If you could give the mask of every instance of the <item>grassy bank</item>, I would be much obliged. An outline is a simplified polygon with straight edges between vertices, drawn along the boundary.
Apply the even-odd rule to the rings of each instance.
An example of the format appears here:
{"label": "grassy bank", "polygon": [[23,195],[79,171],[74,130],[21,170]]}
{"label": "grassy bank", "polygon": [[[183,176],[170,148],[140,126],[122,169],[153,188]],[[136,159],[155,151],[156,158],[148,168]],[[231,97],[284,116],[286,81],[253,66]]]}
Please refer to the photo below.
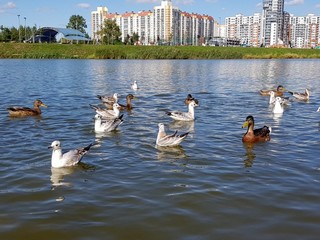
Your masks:
{"label": "grassy bank", "polygon": [[192,46],[123,46],[101,45],[81,45],[73,44],[69,45],[53,44],[34,44],[12,43],[0,43],[0,58],[47,59],[134,59],[262,59],[285,58],[320,58],[320,49],[290,49],[284,48],[280,49],[270,48],[254,48],[232,47],[214,47]]}

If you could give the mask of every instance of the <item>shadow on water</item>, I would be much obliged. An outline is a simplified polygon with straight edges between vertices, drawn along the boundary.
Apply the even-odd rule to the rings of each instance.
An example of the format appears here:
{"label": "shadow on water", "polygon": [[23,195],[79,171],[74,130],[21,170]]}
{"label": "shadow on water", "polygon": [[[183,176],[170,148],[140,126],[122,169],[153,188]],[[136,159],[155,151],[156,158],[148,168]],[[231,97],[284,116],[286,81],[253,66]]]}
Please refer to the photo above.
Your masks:
{"label": "shadow on water", "polygon": [[154,147],[158,150],[157,152],[157,156],[158,160],[163,161],[177,160],[180,159],[187,158],[187,156],[185,153],[185,151],[182,146],[168,147],[164,147],[155,145],[157,146]]}

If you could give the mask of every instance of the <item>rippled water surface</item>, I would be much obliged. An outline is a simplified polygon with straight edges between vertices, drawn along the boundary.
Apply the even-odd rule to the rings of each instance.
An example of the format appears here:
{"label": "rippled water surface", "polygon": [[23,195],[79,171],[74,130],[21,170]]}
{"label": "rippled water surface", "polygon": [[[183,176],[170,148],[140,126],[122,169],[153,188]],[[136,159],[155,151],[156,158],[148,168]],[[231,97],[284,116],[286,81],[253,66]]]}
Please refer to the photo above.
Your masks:
{"label": "rippled water surface", "polygon": [[[213,60],[162,61],[54,60],[0,60],[1,83],[0,94],[1,133],[0,146],[0,239],[229,239],[320,239],[320,174],[319,147],[320,113],[316,111],[320,104],[320,60]],[[124,122],[116,132],[97,136],[92,129],[94,112],[88,104],[99,104],[96,95],[110,95],[115,92],[120,94],[119,102],[124,103],[126,94],[133,93],[138,99],[133,101],[135,108],[130,112],[124,112]],[[268,97],[259,96],[258,89],[277,87],[280,83],[291,91],[304,91],[305,87],[311,90],[310,102],[293,101],[282,116],[274,116],[268,103]],[[51,169],[51,151],[47,148],[53,140],[60,140],[65,151],[97,141],[97,143],[84,158],[82,166],[66,169]],[[256,128],[266,124],[272,127],[271,142],[245,146],[240,139],[246,130],[241,127],[247,115],[255,116]],[[179,148],[157,149],[155,145],[159,122],[164,122],[168,131],[191,132]],[[169,110],[188,110],[183,102],[188,93],[199,99],[201,105],[196,108],[196,121],[191,123],[175,122],[164,113]],[[42,117],[10,118],[5,108],[12,105],[31,106],[37,97],[49,106],[43,110]],[[135,79],[141,88],[135,92],[129,86]]]}

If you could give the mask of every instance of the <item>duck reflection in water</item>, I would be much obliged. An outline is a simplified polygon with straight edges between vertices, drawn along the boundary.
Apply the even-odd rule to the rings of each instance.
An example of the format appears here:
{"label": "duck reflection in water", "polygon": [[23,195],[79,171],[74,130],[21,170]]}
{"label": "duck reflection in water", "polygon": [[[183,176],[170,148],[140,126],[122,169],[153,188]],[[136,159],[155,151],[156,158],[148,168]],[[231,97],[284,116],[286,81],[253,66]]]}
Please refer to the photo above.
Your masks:
{"label": "duck reflection in water", "polygon": [[245,157],[244,161],[244,165],[247,169],[247,167],[252,167],[254,159],[255,159],[256,155],[253,150],[254,148],[254,143],[243,143],[244,149],[245,147],[246,152],[244,156]]}

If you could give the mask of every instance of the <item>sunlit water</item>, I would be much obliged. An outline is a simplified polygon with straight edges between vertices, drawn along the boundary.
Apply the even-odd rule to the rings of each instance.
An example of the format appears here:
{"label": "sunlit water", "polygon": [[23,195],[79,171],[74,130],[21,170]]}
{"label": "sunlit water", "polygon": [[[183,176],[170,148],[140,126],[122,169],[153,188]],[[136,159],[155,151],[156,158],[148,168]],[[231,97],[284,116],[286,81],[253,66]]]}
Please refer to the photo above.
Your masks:
{"label": "sunlit water", "polygon": [[[50,60],[0,60],[1,83],[0,94],[1,109],[0,170],[0,239],[210,239],[320,239],[320,176],[319,147],[320,113],[316,111],[320,104],[320,60],[232,60],[142,61]],[[135,107],[130,113],[124,112],[124,122],[117,131],[103,135],[96,135],[93,130],[93,120],[94,112],[88,104],[99,104],[96,94],[110,95],[115,92],[121,95],[119,102],[124,103],[125,95],[132,93],[139,99],[132,101]],[[303,92],[308,87],[312,95],[308,103],[293,101],[282,116],[274,116],[268,103],[268,97],[259,96],[258,89],[277,87],[281,83],[287,90]],[[98,142],[84,158],[82,166],[66,169],[51,169],[51,151],[47,148],[53,140],[60,140],[64,151],[86,145],[94,141]],[[247,115],[255,116],[256,128],[266,124],[272,127],[271,142],[245,146],[240,139],[246,130],[241,127]],[[159,122],[165,123],[168,131],[191,132],[180,147],[156,149],[155,143]],[[175,122],[164,113],[169,110],[188,111],[183,102],[188,93],[200,100],[200,106],[196,108],[196,119],[194,123]],[[6,108],[13,105],[31,106],[37,97],[49,106],[43,110],[42,117],[18,118],[9,118]],[[135,79],[141,88],[134,92],[129,86]]]}

